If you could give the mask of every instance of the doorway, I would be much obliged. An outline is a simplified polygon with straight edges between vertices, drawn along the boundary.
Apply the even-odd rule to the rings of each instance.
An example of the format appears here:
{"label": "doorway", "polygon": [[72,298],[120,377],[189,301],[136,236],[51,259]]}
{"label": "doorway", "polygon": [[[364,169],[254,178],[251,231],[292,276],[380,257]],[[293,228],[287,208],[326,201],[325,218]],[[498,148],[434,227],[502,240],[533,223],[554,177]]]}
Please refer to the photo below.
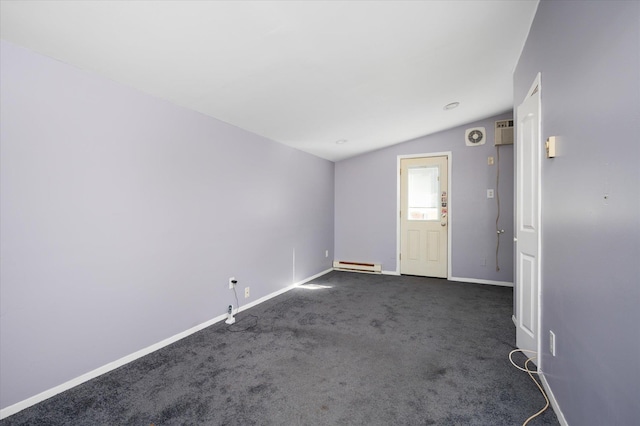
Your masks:
{"label": "doorway", "polygon": [[449,267],[449,220],[450,216],[449,165],[450,154],[433,154],[399,159],[400,200],[399,205],[399,270],[400,274],[447,278]]}

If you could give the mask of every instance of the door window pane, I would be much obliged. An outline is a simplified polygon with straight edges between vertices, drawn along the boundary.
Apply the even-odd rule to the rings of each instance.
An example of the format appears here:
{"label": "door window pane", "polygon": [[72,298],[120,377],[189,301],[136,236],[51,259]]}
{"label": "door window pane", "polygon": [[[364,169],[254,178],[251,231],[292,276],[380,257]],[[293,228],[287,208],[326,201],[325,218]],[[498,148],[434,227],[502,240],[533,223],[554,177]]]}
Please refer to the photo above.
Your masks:
{"label": "door window pane", "polygon": [[407,220],[439,220],[438,214],[439,208],[438,204],[439,186],[439,166],[424,166],[422,167],[412,167],[408,168],[408,214]]}

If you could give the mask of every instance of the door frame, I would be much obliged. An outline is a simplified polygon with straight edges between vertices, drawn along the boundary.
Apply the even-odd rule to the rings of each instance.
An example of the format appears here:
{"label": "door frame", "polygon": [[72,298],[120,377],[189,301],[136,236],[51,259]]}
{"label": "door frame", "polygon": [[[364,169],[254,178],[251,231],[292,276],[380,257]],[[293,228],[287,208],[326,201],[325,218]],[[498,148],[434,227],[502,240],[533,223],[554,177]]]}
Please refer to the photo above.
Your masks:
{"label": "door frame", "polygon": [[451,279],[452,275],[451,255],[452,251],[451,237],[453,224],[452,215],[453,210],[452,206],[453,202],[452,191],[452,166],[453,160],[451,151],[445,151],[443,152],[425,153],[402,155],[397,155],[396,177],[397,181],[396,186],[397,190],[396,193],[397,197],[396,214],[396,268],[395,275],[401,275],[400,255],[401,247],[401,222],[400,218],[401,204],[401,180],[400,176],[401,164],[401,160],[405,159],[418,158],[441,157],[446,155],[448,162],[448,207],[447,246],[447,279]]}

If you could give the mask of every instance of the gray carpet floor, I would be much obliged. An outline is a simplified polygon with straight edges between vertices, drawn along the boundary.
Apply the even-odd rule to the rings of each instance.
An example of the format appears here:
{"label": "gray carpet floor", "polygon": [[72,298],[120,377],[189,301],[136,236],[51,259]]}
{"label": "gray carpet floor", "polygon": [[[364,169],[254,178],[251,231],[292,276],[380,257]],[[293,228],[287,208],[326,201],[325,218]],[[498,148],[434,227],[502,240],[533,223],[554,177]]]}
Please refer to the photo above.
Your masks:
{"label": "gray carpet floor", "polygon": [[[236,325],[215,324],[178,342],[0,421],[0,425],[427,425],[519,425],[546,403],[528,375],[512,367],[506,355],[514,348],[515,329],[511,320],[513,289],[417,277],[372,275],[335,271],[237,315]],[[529,425],[559,425],[551,408]]]}

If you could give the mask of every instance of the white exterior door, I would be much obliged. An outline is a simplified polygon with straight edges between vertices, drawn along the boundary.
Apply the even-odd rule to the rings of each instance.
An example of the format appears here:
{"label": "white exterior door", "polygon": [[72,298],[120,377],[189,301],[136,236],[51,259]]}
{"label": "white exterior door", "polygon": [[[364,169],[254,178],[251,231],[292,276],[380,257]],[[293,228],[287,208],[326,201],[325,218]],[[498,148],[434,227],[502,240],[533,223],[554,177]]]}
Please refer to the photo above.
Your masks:
{"label": "white exterior door", "polygon": [[516,344],[518,348],[538,352],[539,328],[540,259],[540,226],[541,204],[540,189],[541,123],[540,74],[536,79],[525,100],[517,109],[516,204],[516,273],[515,302]]}
{"label": "white exterior door", "polygon": [[447,278],[448,234],[448,158],[444,156],[400,159],[401,202],[400,206],[400,274]]}

